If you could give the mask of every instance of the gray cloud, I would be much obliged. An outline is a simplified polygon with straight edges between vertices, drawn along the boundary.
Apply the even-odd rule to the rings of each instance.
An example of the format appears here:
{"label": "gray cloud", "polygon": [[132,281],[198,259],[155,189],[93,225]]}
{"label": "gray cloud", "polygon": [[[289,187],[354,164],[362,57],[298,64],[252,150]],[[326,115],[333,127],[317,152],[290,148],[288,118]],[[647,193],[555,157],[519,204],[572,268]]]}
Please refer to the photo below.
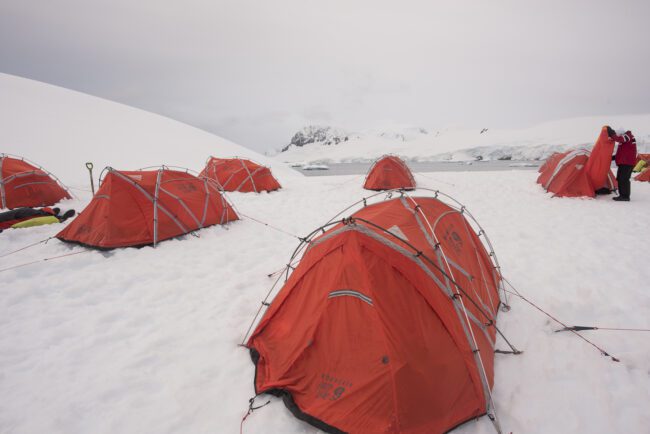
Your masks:
{"label": "gray cloud", "polygon": [[650,4],[647,0],[609,1],[467,1],[301,0],[255,1],[251,0],[162,2],[153,0],[128,1],[36,0],[0,3],[0,71],[49,82],[157,112],[219,134],[258,150],[284,145],[294,131],[307,123],[326,123],[357,129],[373,126],[381,120],[434,127],[452,124],[512,127],[571,116],[649,112],[650,27],[645,21],[650,14]]}

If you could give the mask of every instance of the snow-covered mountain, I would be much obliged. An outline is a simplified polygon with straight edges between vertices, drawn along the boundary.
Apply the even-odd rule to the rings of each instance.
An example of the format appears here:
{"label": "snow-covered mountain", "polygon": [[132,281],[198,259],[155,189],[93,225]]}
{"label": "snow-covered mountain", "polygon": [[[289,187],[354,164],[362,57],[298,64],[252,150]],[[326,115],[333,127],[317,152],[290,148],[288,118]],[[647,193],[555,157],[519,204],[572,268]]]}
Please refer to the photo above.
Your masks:
{"label": "snow-covered mountain", "polygon": [[350,138],[351,134],[339,129],[328,126],[317,126],[311,125],[305,127],[294,134],[288,145],[282,148],[282,152],[287,151],[293,147],[295,148],[299,148],[309,144],[316,144],[324,146],[337,145],[342,142],[347,142]]}
{"label": "snow-covered mountain", "polygon": [[[406,126],[366,131],[344,136],[349,140],[327,141],[316,140],[315,134],[298,146],[291,144],[283,149],[275,158],[285,162],[298,162],[321,163],[371,161],[386,153],[398,154],[409,160],[416,161],[449,161],[505,159],[512,160],[535,160],[544,159],[553,152],[580,147],[589,147],[593,145],[603,125],[610,125],[616,128],[621,127],[632,130],[636,136],[640,152],[650,151],[650,114],[637,115],[584,117],[549,122],[525,129],[458,128],[430,129]],[[317,131],[326,131],[327,127],[322,127]]]}
{"label": "snow-covered mountain", "polygon": [[156,114],[60,87],[36,81],[0,73],[0,152],[20,155],[41,165],[68,184],[87,183],[88,174],[84,164],[89,161],[94,163],[96,174],[106,166],[127,170],[163,164],[201,170],[209,155],[226,157],[235,156],[246,157],[271,166],[277,177],[296,176],[297,172],[293,171],[277,160],[267,158],[249,149],[207,132]]}

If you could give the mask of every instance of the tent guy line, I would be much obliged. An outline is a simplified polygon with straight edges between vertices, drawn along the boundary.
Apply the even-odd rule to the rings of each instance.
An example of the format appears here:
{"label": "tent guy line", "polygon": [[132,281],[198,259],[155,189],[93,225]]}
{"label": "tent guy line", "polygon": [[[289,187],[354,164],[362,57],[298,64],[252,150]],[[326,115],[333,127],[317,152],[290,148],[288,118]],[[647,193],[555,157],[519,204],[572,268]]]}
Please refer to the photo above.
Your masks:
{"label": "tent guy line", "polygon": [[71,256],[76,255],[83,253],[87,253],[93,251],[89,249],[79,251],[65,254],[51,257],[44,258],[33,261],[12,266],[6,268],[0,269],[0,273],[3,272],[15,269],[34,264],[53,260]]}
{"label": "tent guy line", "polygon": [[45,244],[51,239],[55,238],[55,236],[51,236],[47,238],[37,242],[30,244],[26,246],[0,255],[0,258],[3,258],[19,252],[38,245],[41,244]]}
{"label": "tent guy line", "polygon": [[556,318],[552,315],[541,308],[536,304],[525,297],[511,284],[509,280],[504,277],[503,276],[503,280],[512,288],[514,292],[505,290],[515,296],[521,299],[531,306],[538,310],[551,319],[562,326],[568,331],[574,334],[595,348],[604,356],[611,358],[612,361],[616,362],[620,362],[620,359],[612,355],[591,341],[580,334],[573,330],[568,326],[564,323]]}

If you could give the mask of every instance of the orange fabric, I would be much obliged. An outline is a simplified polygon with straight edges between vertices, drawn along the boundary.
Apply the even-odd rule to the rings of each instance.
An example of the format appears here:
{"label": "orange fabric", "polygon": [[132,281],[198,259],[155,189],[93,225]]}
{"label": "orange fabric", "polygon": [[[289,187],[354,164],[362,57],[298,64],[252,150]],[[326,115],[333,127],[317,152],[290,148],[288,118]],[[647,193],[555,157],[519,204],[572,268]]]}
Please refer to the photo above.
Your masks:
{"label": "orange fabric", "polygon": [[226,159],[211,157],[208,161],[200,176],[205,176],[216,181],[226,191],[250,192],[273,191],[282,188],[279,183],[273,176],[270,169],[246,159],[234,158],[230,159]]}
{"label": "orange fabric", "polygon": [[637,181],[641,181],[650,182],[650,168],[646,168],[639,174],[634,178]]}
{"label": "orange fabric", "polygon": [[583,149],[552,154],[539,169],[540,174],[537,179],[537,183],[541,184],[548,192],[553,192],[554,196],[565,197],[595,197],[595,191],[602,188],[613,190],[618,188],[617,182],[610,168],[614,142],[610,140],[605,126],[601,130],[600,134],[592,150],[590,151]]}
{"label": "orange fabric", "polygon": [[549,167],[538,178],[538,183],[542,184],[546,191],[554,193],[554,196],[565,197],[595,197],[595,190],[593,187],[585,168],[588,158],[588,151],[580,150],[568,152],[554,167]]}
{"label": "orange fabric", "polygon": [[650,163],[650,154],[639,154],[641,153],[637,154],[637,163],[642,160],[643,160]]}
{"label": "orange fabric", "polygon": [[612,159],[611,159],[615,146],[615,142],[609,138],[607,126],[604,126],[589,156],[585,169],[593,187],[596,191],[597,190],[608,185],[607,177],[611,170]]}
{"label": "orange fabric", "polygon": [[[451,297],[451,285],[437,268],[416,256],[413,249],[385,232],[358,221],[353,224],[336,226],[314,240],[298,266],[272,303],[247,343],[256,359],[255,392],[286,392],[310,423],[350,433],[396,433],[425,434],[445,432],[465,421],[484,414],[487,406],[480,366],[476,358],[481,355],[489,388],[493,386],[495,329],[482,326],[488,321],[477,307],[465,299],[466,310],[481,323],[467,322],[458,301]],[[495,321],[499,304],[500,277],[483,245],[461,213],[434,198],[414,198],[432,226],[439,248],[435,248],[427,239],[431,234],[420,214],[409,200],[398,198],[362,208],[353,218],[368,220],[404,238],[439,266],[476,300],[489,317]],[[471,328],[480,352],[475,353],[465,328]]]}
{"label": "orange fabric", "polygon": [[539,169],[540,174],[536,182],[543,185],[546,184],[553,174],[554,171],[558,164],[569,152],[556,152],[549,156]]}
{"label": "orange fabric", "polygon": [[377,160],[368,172],[363,188],[370,190],[386,190],[398,188],[409,189],[414,189],[416,185],[413,175],[405,162],[396,156],[386,155]]}
{"label": "orange fabric", "polygon": [[[159,170],[141,171],[121,171],[109,170],[96,194],[86,208],[67,226],[56,237],[62,240],[102,248],[110,248],[147,245],[154,243],[154,199]],[[161,171],[158,193],[157,232],[157,241],[173,238],[197,229],[238,219],[237,215],[213,183],[205,178],[198,178],[185,172],[165,169]]]}
{"label": "orange fabric", "polygon": [[555,167],[561,158],[567,154],[569,152],[556,152],[552,154],[551,154],[540,167],[538,170],[539,174],[547,171],[550,166]]}
{"label": "orange fabric", "polygon": [[64,199],[72,198],[63,187],[45,171],[34,166],[26,161],[8,156],[0,155],[0,207],[11,209],[21,207],[40,207],[53,205]]}

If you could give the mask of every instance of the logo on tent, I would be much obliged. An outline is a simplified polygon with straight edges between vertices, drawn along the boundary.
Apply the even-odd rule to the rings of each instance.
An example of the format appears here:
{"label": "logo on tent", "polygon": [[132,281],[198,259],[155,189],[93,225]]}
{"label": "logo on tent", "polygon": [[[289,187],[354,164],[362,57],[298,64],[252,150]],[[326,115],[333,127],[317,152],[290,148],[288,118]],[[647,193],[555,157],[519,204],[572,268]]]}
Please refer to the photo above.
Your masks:
{"label": "logo on tent", "polygon": [[463,247],[463,242],[461,238],[458,233],[450,229],[447,229],[444,235],[444,239],[449,242],[451,246],[456,253],[460,253]]}
{"label": "logo on tent", "polygon": [[408,241],[408,239],[401,229],[396,225],[394,225],[388,229],[388,233],[389,232],[398,237]]}

